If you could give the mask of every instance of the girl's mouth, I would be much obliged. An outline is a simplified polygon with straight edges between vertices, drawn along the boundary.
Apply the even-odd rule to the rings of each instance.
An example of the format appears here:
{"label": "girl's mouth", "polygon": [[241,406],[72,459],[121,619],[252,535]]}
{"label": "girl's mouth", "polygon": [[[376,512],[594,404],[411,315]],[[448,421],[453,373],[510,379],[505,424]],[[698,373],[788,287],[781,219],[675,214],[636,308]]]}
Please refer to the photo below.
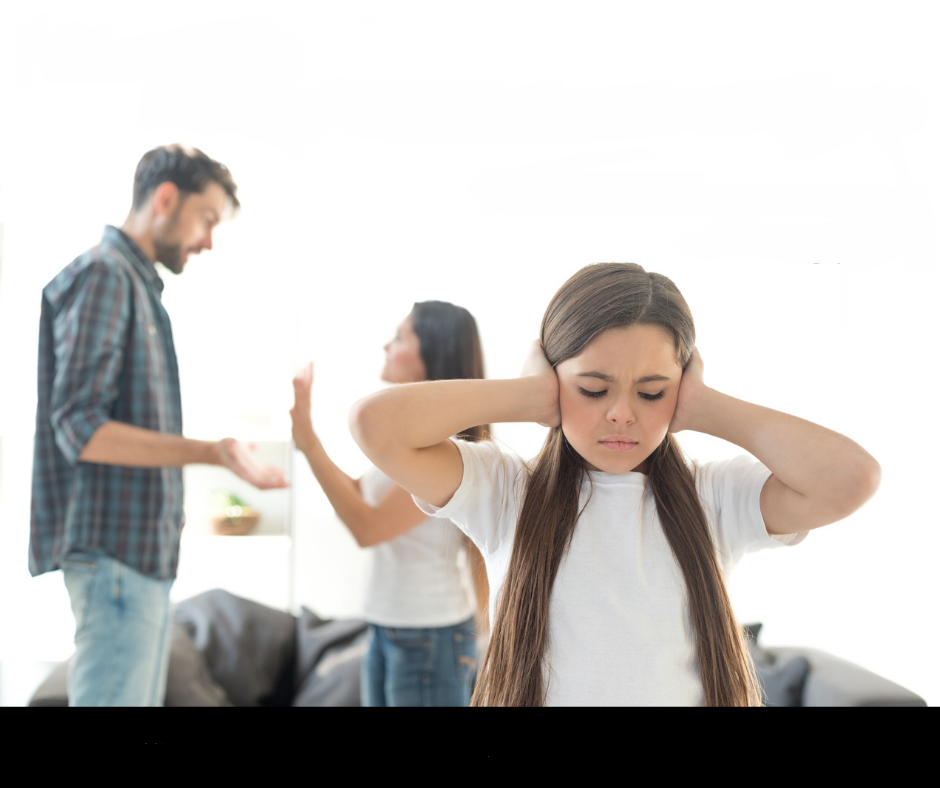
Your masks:
{"label": "girl's mouth", "polygon": [[613,451],[629,451],[636,447],[639,443],[626,438],[607,438],[598,442],[606,448]]}

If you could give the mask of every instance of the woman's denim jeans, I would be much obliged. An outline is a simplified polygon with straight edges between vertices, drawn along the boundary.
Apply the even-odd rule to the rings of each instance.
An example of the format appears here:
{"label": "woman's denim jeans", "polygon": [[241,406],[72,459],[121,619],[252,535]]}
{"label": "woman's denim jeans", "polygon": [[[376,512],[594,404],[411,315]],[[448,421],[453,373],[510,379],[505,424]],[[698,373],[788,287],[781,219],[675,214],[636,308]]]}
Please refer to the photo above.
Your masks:
{"label": "woman's denim jeans", "polygon": [[142,575],[126,565],[105,556],[71,552],[61,564],[76,624],[75,642],[76,650],[69,669],[68,694],[70,706],[162,706],[164,701],[169,653],[169,593],[173,579],[161,581]]}
{"label": "woman's denim jeans", "polygon": [[403,628],[369,625],[370,647],[363,662],[361,692],[363,706],[468,706],[476,670],[476,640],[474,618],[452,626],[425,628]]}

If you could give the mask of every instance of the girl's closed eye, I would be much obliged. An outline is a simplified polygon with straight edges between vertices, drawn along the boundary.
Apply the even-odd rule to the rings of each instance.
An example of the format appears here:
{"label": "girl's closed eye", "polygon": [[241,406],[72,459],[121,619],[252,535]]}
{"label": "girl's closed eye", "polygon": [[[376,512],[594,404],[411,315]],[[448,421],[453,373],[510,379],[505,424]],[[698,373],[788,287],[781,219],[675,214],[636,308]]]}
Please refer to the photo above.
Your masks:
{"label": "girl's closed eye", "polygon": [[[585,389],[579,386],[579,390],[584,396],[592,398],[598,398],[604,396],[607,392],[607,390],[594,391]],[[648,401],[655,401],[661,399],[664,395],[664,391],[654,394],[649,394],[641,392],[639,394],[640,397]]]}

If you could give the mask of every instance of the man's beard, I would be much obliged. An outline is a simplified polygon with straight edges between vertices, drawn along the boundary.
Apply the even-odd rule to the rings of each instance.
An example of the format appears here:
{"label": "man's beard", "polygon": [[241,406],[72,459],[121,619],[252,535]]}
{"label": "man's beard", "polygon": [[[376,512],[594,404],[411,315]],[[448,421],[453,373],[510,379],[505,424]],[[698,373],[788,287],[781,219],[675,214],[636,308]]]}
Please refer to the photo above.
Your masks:
{"label": "man's beard", "polygon": [[177,275],[182,273],[184,265],[182,248],[180,244],[166,244],[155,239],[154,246],[156,260],[163,264],[168,270]]}
{"label": "man's beard", "polygon": [[[155,237],[154,244],[155,258],[174,274],[178,275],[182,273],[184,265],[182,245],[177,243],[168,243]],[[177,227],[181,206],[178,206],[175,212],[169,219],[162,233],[163,237],[172,237]]]}

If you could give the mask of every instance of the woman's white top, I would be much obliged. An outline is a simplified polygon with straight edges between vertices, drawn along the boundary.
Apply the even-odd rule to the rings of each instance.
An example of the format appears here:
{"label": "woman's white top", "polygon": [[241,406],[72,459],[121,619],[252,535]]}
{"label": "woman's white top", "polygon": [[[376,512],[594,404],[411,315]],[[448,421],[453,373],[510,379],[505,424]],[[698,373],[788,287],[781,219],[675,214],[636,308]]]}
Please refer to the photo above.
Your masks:
{"label": "woman's white top", "polygon": [[[683,576],[662,530],[651,494],[644,495],[648,478],[640,473],[613,474],[592,471],[593,494],[575,529],[570,548],[558,571],[550,599],[547,692],[547,705],[701,705],[704,693],[694,662],[693,639]],[[526,478],[522,459],[490,442],[475,444],[455,440],[463,460],[462,483],[446,506],[439,508],[416,498],[416,503],[426,513],[450,519],[469,535],[485,558],[490,590],[490,621],[494,621],[496,601],[507,571]],[[748,455],[727,460],[694,465],[696,484],[725,575],[746,554],[760,549],[796,545],[806,535],[769,536],[759,506],[760,492],[771,471]],[[584,506],[591,485],[585,481],[579,506]]]}
{"label": "woman's white top", "polygon": [[[394,539],[366,548],[367,562],[367,580],[364,618],[372,623],[390,627],[440,627],[454,625],[475,615],[476,605],[464,534],[449,521],[429,518]],[[365,502],[374,508],[395,483],[376,468],[372,468],[360,478],[360,491]]]}

